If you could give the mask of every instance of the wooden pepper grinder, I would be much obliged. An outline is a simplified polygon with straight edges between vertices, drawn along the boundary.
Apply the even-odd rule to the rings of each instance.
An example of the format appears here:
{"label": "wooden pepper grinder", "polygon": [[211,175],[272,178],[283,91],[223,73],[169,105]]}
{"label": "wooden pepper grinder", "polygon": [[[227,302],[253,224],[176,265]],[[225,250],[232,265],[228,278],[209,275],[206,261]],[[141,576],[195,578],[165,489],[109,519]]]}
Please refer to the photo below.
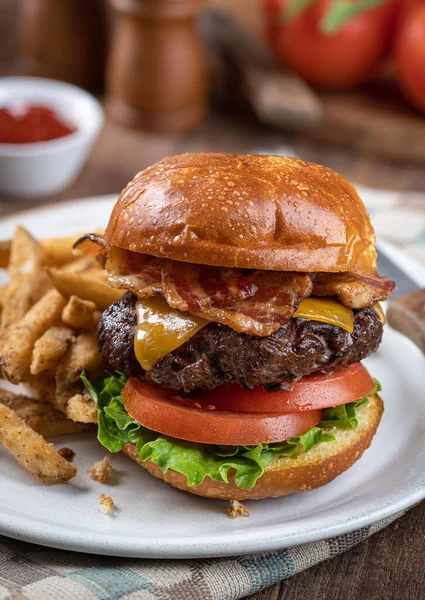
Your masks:
{"label": "wooden pepper grinder", "polygon": [[107,46],[106,15],[104,0],[22,0],[19,26],[22,70],[25,74],[62,80],[91,90],[100,90],[103,85]]}
{"label": "wooden pepper grinder", "polygon": [[206,92],[206,67],[201,43],[196,29],[195,18],[200,8],[201,0],[110,0],[118,14],[107,67],[107,111],[114,120],[126,126],[159,132],[184,132],[198,125],[205,117],[207,105]]}

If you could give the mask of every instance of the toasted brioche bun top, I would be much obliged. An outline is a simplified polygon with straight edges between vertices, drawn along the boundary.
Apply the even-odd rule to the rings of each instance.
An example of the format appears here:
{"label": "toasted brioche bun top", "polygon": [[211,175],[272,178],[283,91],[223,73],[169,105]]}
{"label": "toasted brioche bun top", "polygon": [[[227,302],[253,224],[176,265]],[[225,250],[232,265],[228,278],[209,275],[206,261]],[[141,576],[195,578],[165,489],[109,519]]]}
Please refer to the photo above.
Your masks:
{"label": "toasted brioche bun top", "polygon": [[137,252],[186,262],[218,266],[288,271],[333,272],[376,269],[375,235],[366,210],[354,187],[345,179],[326,167],[290,158],[274,156],[236,155],[225,153],[192,153],[167,158],[138,173],[121,194],[113,210],[105,235],[106,240],[111,244]]}

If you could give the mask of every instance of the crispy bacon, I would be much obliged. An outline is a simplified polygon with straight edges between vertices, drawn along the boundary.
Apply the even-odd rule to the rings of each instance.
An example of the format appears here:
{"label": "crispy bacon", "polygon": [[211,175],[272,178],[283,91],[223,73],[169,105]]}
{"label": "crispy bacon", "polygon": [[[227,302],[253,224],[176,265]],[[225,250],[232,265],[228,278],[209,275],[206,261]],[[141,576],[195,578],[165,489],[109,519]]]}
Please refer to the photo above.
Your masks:
{"label": "crispy bacon", "polygon": [[79,238],[73,245],[73,249],[75,253],[87,256],[95,256],[102,267],[104,267],[107,256],[110,250],[110,246],[101,234],[93,233],[87,233]]}
{"label": "crispy bacon", "polygon": [[108,280],[111,286],[120,289],[127,289],[142,298],[162,294],[162,271],[164,260],[149,255],[132,252],[128,250],[113,246],[108,253],[106,267],[109,273]]}
{"label": "crispy bacon", "polygon": [[[163,295],[171,307],[230,327],[240,333],[261,336],[269,336],[289,321],[302,299],[311,295],[320,296],[336,296],[347,307],[357,309],[367,307],[375,302],[385,300],[393,293],[395,286],[393,282],[372,272],[322,273],[309,274],[292,272],[260,271],[206,266],[163,259],[130,251],[113,246],[107,249],[106,267],[109,272],[109,282],[113,287],[130,290],[141,298],[157,295]],[[98,244],[98,240],[89,240]]]}
{"label": "crispy bacon", "polygon": [[163,293],[169,305],[183,312],[188,312],[200,317],[227,325],[240,333],[261,336],[269,336],[288,322],[301,300],[311,294],[312,284],[310,276],[305,274],[287,272],[257,271],[208,267],[173,261],[166,261],[163,274]]}
{"label": "crispy bacon", "polygon": [[341,303],[350,308],[355,309],[359,309],[367,307],[375,302],[387,300],[395,290],[395,283],[385,277],[381,277],[375,272],[358,272],[332,273],[319,273],[314,275],[313,295],[320,296],[337,296]]}

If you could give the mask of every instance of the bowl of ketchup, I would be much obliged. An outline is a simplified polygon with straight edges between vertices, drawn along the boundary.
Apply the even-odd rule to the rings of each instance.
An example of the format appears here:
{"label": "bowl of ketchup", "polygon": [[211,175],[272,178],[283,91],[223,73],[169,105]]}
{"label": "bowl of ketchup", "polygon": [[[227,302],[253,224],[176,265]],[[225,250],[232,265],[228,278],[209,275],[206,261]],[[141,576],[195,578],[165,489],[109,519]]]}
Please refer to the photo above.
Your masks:
{"label": "bowl of ketchup", "polygon": [[103,124],[103,111],[98,101],[84,90],[68,84],[53,80],[38,78],[13,77],[0,79],[0,194],[21,197],[30,197],[51,195],[62,191],[74,181],[83,167]]}
{"label": "bowl of ketchup", "polygon": [[49,141],[65,137],[70,135],[77,131],[76,126],[65,120],[54,108],[41,104],[25,104],[13,104],[10,106],[0,107],[0,144],[29,144]]}

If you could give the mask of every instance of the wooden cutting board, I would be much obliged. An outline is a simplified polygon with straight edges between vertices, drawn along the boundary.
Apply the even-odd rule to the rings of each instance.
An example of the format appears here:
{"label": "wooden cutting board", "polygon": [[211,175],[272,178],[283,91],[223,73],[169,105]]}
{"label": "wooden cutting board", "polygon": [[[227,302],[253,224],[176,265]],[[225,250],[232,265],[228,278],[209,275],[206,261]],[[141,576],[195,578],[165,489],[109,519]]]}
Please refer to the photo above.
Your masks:
{"label": "wooden cutting board", "polygon": [[390,302],[387,314],[388,321],[391,326],[409,338],[425,353],[425,289],[421,289],[396,299]]}
{"label": "wooden cutting board", "polygon": [[[415,111],[403,97],[393,82],[379,82],[359,90],[352,90],[342,93],[320,93],[319,95],[323,102],[324,118],[312,128],[305,128],[304,133],[317,139],[345,145],[372,154],[397,159],[413,160],[425,162],[425,115]],[[252,48],[254,40],[264,40],[264,18],[261,2],[257,0],[205,0],[206,7],[223,10],[244,28],[248,37],[253,38],[246,43]]]}
{"label": "wooden cutting board", "polygon": [[425,162],[425,116],[414,109],[401,94],[394,80],[388,76],[361,88],[340,92],[320,92],[309,88],[301,79],[283,70],[276,64],[263,40],[254,35],[229,13],[211,9],[203,12],[200,22],[201,34],[210,52],[215,58],[210,76],[212,90],[219,95],[222,104],[232,108],[237,114],[242,112],[244,104],[248,104],[253,115],[261,122],[270,127],[293,131],[323,141],[346,145],[362,152],[390,158]]}
{"label": "wooden cutting board", "polygon": [[392,81],[378,81],[361,89],[344,92],[323,92],[319,94],[323,104],[324,115],[320,121],[308,129],[305,133],[319,140],[347,145],[359,150],[391,158],[425,161],[425,116],[412,109]]}

